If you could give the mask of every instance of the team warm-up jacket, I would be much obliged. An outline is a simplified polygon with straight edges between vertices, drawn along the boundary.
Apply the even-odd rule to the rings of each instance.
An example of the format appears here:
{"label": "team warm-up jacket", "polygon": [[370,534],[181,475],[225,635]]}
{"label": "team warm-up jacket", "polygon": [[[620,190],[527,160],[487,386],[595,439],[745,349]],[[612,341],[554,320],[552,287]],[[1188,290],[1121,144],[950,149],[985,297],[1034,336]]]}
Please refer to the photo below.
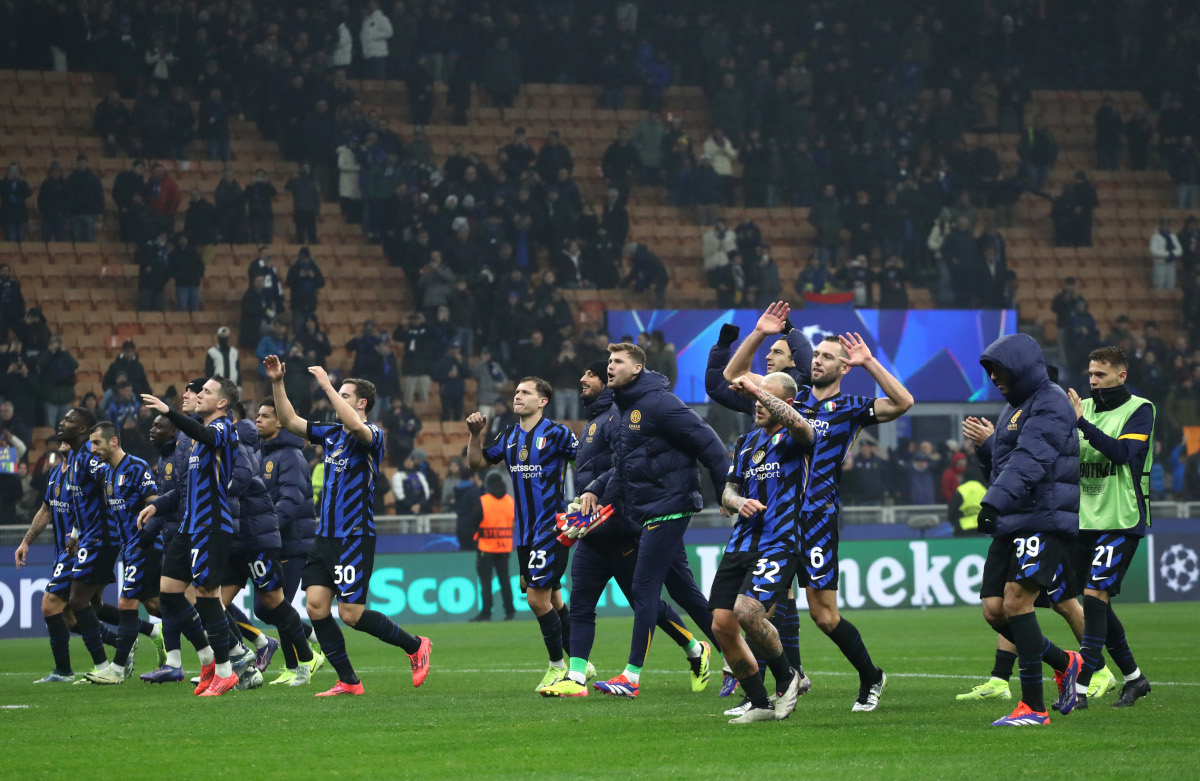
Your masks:
{"label": "team warm-up jacket", "polygon": [[[609,470],[612,464],[612,440],[619,427],[620,413],[615,404],[612,391],[606,388],[599,397],[588,405],[585,413],[587,422],[580,437],[575,464],[575,486],[585,487]],[[583,542],[599,543],[641,535],[641,527],[627,518],[621,509],[621,498],[617,492],[609,490],[606,495],[598,497],[601,505],[612,503],[614,511],[610,519],[583,538]]]}
{"label": "team warm-up jacket", "polygon": [[[724,371],[728,364],[733,350],[732,346],[718,343],[711,347],[705,373],[705,389],[707,394],[714,402],[734,411],[753,415],[755,400],[737,393],[729,389],[729,381],[724,378]],[[799,358],[794,366],[783,369],[796,383],[798,387],[810,384],[813,352],[811,344],[799,330],[793,330],[786,339],[793,350],[793,359]],[[801,355],[795,355],[798,349]]]}
{"label": "team warm-up jacket", "polygon": [[984,351],[979,363],[990,372],[995,365],[1008,369],[1013,377],[1005,395],[1007,403],[997,421],[990,448],[991,481],[982,503],[998,510],[997,536],[1019,533],[1053,532],[1076,538],[1079,527],[1079,446],[1075,411],[1065,392],[1048,378],[1041,349],[1029,335],[1018,334],[1000,337]]}
{"label": "team warm-up jacket", "polygon": [[262,466],[260,474],[268,490],[278,518],[282,545],[280,554],[283,559],[306,556],[315,541],[317,525],[313,500],[311,474],[303,454],[304,440],[288,431],[282,430],[275,437],[261,444],[260,455]]}
{"label": "team warm-up jacket", "polygon": [[669,381],[664,375],[644,369],[632,382],[613,391],[619,417],[612,443],[612,466],[585,489],[592,494],[619,499],[623,516],[640,525],[657,518],[680,514],[693,514],[703,508],[697,459],[707,470],[718,497],[723,489],[729,461],[727,452],[719,437],[696,413],[669,390]]}
{"label": "team warm-up jacket", "polygon": [[239,453],[229,491],[231,509],[238,521],[238,529],[234,544],[234,553],[245,554],[281,550],[280,524],[271,497],[261,477],[261,468],[258,456],[254,449],[258,442],[257,430],[252,422],[242,419],[235,424],[239,439]]}
{"label": "team warm-up jacket", "polygon": [[[159,449],[160,459],[153,469],[158,492],[161,495],[176,488],[182,480],[186,479],[186,456],[178,441],[174,440]],[[178,531],[181,520],[179,511],[157,513],[147,521],[143,530],[144,539],[157,539],[163,550]]]}

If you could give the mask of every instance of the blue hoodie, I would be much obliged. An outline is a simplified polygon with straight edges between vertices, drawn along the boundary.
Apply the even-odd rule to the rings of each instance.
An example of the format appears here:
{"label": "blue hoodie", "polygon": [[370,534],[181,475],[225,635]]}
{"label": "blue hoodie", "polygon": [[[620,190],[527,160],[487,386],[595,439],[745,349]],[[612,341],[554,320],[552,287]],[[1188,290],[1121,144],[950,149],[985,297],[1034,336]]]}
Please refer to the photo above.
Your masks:
{"label": "blue hoodie", "polygon": [[628,384],[613,391],[619,417],[612,439],[612,466],[585,489],[609,501],[619,501],[623,517],[641,526],[653,519],[676,514],[693,514],[703,508],[697,459],[707,470],[718,497],[723,489],[729,464],[728,454],[718,435],[692,410],[669,390],[669,381],[663,374],[644,370]]}
{"label": "blue hoodie", "polygon": [[317,525],[313,500],[311,473],[302,451],[305,444],[301,438],[284,429],[273,438],[262,443],[260,476],[267,488],[278,517],[282,543],[281,558],[288,559],[307,555],[315,538]]}
{"label": "blue hoodie", "polygon": [[1053,532],[1073,538],[1078,535],[1080,492],[1079,444],[1075,412],[1065,392],[1048,379],[1041,349],[1029,335],[1018,334],[1000,337],[986,349],[980,359],[981,365],[990,372],[995,365],[1011,371],[1013,382],[1004,395],[1008,403],[1002,411],[985,453],[991,457],[990,486],[982,502],[999,511],[996,536],[1024,533]]}

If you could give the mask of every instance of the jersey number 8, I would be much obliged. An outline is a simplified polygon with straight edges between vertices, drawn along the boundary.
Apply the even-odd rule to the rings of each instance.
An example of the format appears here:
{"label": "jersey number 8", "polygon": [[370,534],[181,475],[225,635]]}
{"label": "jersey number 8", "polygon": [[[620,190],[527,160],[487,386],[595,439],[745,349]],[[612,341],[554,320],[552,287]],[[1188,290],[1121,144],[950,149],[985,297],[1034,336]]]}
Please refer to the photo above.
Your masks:
{"label": "jersey number 8", "polygon": [[356,568],[352,565],[337,565],[334,567],[335,585],[341,585],[351,583],[356,580]]}

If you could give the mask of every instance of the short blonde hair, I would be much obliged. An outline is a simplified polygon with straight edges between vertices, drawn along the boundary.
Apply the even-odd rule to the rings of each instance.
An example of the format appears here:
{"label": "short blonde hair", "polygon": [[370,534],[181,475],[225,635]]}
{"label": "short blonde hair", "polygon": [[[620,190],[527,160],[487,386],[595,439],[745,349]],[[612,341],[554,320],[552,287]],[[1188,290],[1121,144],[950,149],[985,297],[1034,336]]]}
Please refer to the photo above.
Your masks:
{"label": "short blonde hair", "polygon": [[763,388],[769,383],[778,383],[789,399],[795,398],[798,393],[798,386],[794,379],[788,374],[784,372],[773,372],[763,377]]}
{"label": "short blonde hair", "polygon": [[646,356],[644,350],[640,347],[634,344],[625,342],[619,343],[610,343],[607,348],[610,354],[620,352],[629,354],[636,363],[644,366],[646,362]]}

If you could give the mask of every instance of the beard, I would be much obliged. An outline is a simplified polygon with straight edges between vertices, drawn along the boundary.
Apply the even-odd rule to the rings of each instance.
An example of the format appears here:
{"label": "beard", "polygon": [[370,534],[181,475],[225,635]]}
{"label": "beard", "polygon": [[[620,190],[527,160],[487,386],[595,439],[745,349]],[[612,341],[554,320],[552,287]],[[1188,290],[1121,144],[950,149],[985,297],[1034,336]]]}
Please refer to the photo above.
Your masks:
{"label": "beard", "polygon": [[824,372],[821,375],[812,377],[812,387],[817,388],[825,388],[830,386],[836,382],[840,377],[840,373]]}

